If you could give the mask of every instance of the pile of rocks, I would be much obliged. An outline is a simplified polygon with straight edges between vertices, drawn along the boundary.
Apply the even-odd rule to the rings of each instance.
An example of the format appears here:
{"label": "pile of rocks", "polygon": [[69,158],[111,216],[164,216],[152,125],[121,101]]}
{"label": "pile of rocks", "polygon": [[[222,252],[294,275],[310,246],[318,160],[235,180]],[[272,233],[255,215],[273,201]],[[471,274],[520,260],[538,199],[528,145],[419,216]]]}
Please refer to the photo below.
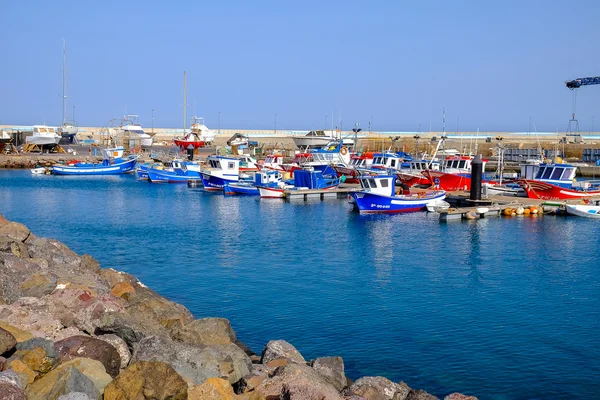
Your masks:
{"label": "pile of rocks", "polygon": [[[326,357],[308,361],[290,344],[282,340],[270,341],[259,357],[237,340],[228,320],[221,318],[195,319],[185,307],[168,300],[149,289],[130,274],[102,268],[90,255],[79,256],[57,240],[36,237],[24,225],[8,221],[0,216],[0,399],[106,399],[320,399],[394,399],[436,399],[431,394],[379,377],[363,377],[354,382],[345,377],[343,360],[339,357]],[[476,399],[455,393],[445,399]]]}
{"label": "pile of rocks", "polygon": [[79,160],[83,162],[95,162],[100,159],[96,157],[81,157],[66,155],[57,156],[51,157],[39,155],[21,155],[19,156],[0,156],[0,169],[29,169],[39,167],[50,167],[56,164],[63,164],[75,160]]}

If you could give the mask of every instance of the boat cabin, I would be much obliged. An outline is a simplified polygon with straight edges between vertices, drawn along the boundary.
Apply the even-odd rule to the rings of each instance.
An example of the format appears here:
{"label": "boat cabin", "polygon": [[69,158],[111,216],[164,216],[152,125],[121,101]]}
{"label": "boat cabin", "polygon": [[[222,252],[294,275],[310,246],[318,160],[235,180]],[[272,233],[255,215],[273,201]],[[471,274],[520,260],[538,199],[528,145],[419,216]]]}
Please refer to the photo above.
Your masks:
{"label": "boat cabin", "polygon": [[124,149],[121,145],[120,147],[102,149],[102,154],[104,159],[119,158],[123,158],[124,153]]}
{"label": "boat cabin", "polygon": [[240,159],[238,158],[210,155],[207,160],[207,163],[210,169],[214,171],[222,171],[227,175],[233,174],[238,175],[239,171]]}
{"label": "boat cabin", "polygon": [[310,153],[312,156],[312,161],[307,162],[306,166],[332,165],[330,164],[347,166],[350,161],[350,153],[347,147],[341,145],[338,141],[337,143],[329,145],[323,148],[312,149]]}
{"label": "boat cabin", "polygon": [[277,154],[273,154],[271,155],[267,155],[262,165],[263,167],[273,169],[282,169],[281,165],[283,164],[283,155]]}
{"label": "boat cabin", "polygon": [[376,169],[401,169],[404,159],[395,153],[375,153],[373,159],[372,163],[371,168]]}
{"label": "boat cabin", "polygon": [[[473,156],[448,156],[444,161],[443,167],[443,171],[450,174],[456,174],[465,173],[470,174],[471,170],[471,164],[473,160]],[[485,171],[486,159],[482,159],[482,170]]]}
{"label": "boat cabin", "polygon": [[409,169],[412,171],[419,172],[427,170],[439,170],[440,168],[440,162],[436,160],[430,161],[432,160],[414,160],[409,162]]}
{"label": "boat cabin", "polygon": [[566,186],[570,187],[572,184],[576,174],[576,167],[569,164],[540,164],[534,179],[562,186]]}
{"label": "boat cabin", "polygon": [[362,190],[371,193],[387,196],[393,196],[395,193],[395,176],[386,175],[374,176],[365,175],[358,178]]}
{"label": "boat cabin", "polygon": [[263,186],[281,181],[284,178],[280,171],[263,169],[254,175],[254,186]]}

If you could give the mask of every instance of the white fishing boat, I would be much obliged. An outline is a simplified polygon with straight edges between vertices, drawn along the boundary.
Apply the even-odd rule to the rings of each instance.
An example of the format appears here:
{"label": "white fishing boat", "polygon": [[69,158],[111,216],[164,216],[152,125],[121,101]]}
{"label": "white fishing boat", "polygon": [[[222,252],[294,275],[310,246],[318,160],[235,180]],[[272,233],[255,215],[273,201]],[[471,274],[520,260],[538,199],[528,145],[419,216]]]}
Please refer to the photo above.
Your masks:
{"label": "white fishing boat", "polygon": [[592,218],[596,218],[596,219],[600,218],[600,201],[596,201],[589,204],[568,204],[564,207],[566,207],[566,212],[569,214],[582,217]]}
{"label": "white fishing boat", "polygon": [[[297,147],[301,149],[320,147],[325,146],[333,140],[336,140],[341,133],[335,130],[315,130],[309,132],[303,136],[293,136],[292,139]],[[346,146],[352,146],[355,140],[348,138],[344,138],[341,143]]]}
{"label": "white fishing boat", "polygon": [[153,142],[153,138],[149,135],[145,133],[138,121],[138,115],[126,115],[123,119],[123,121],[119,128],[123,134],[132,138],[137,137],[140,141],[142,147],[151,147]]}
{"label": "white fishing boat", "polygon": [[427,211],[430,212],[435,212],[439,213],[445,211],[446,211],[450,208],[450,204],[447,202],[443,200],[439,200],[439,201],[432,203],[427,204]]}
{"label": "white fishing boat", "polygon": [[33,125],[33,135],[26,137],[26,143],[34,144],[39,146],[52,145],[57,145],[62,137],[56,133],[56,128],[43,125]]}

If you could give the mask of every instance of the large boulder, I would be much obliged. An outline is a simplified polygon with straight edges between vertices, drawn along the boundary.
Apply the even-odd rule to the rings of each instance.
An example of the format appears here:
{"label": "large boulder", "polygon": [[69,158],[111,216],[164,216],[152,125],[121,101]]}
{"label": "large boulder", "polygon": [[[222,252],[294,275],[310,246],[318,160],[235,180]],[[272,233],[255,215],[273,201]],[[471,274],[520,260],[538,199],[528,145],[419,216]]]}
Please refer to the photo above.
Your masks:
{"label": "large boulder", "polygon": [[314,360],[311,365],[314,370],[321,375],[324,379],[335,387],[339,391],[340,391],[347,386],[347,380],[345,375],[343,359],[340,357],[322,357]]}
{"label": "large boulder", "polygon": [[4,354],[5,353],[14,348],[17,342],[15,337],[8,331],[2,328],[0,328],[0,355]]}
{"label": "large boulder", "polygon": [[116,349],[119,354],[121,362],[120,367],[121,370],[126,368],[129,364],[131,357],[131,353],[127,344],[122,338],[114,334],[106,334],[104,335],[97,336],[97,338],[106,342],[112,345]]}
{"label": "large boulder", "polygon": [[19,359],[33,371],[42,374],[46,373],[56,366],[59,360],[59,356],[54,347],[54,343],[52,341],[41,338],[34,338],[16,345],[16,351],[9,360]]}
{"label": "large boulder", "polygon": [[87,336],[74,336],[55,342],[54,346],[60,355],[60,362],[82,357],[100,361],[104,366],[108,374],[114,378],[119,374],[121,363],[120,356],[116,348],[107,342],[99,339]]}
{"label": "large boulder", "polygon": [[406,398],[406,400],[440,400],[435,396],[430,394],[423,390],[411,390]]}
{"label": "large boulder", "polygon": [[41,297],[45,295],[50,294],[56,288],[58,280],[55,275],[47,272],[43,272],[41,273],[36,273],[30,276],[26,279],[20,284],[20,289],[23,297]]}
{"label": "large boulder", "polygon": [[59,396],[74,392],[79,392],[84,393],[89,397],[93,399],[99,399],[101,394],[90,379],[80,372],[77,368],[70,366],[71,367],[54,370],[38,379],[28,387],[26,392],[28,400],[50,400],[57,399]]}
{"label": "large boulder", "polygon": [[229,382],[220,378],[210,378],[201,384],[191,387],[188,391],[188,400],[231,400],[236,398],[233,388]]}
{"label": "large boulder", "polygon": [[72,367],[75,368],[89,379],[100,393],[102,393],[107,385],[112,381],[112,377],[108,374],[106,372],[104,365],[99,361],[86,358],[75,358],[75,359],[68,361],[57,366],[56,369],[50,372],[51,374],[55,371],[59,374],[63,371]]}
{"label": "large boulder", "polygon": [[290,362],[300,364],[306,364],[306,360],[294,346],[287,342],[283,340],[273,340],[268,342],[262,353],[261,362],[262,364],[266,364],[273,360],[280,359],[284,359]]}
{"label": "large boulder", "polygon": [[37,375],[37,374],[24,363],[18,359],[8,360],[7,365],[8,369],[18,374],[21,379],[22,385],[23,388],[32,383],[33,383]]}
{"label": "large boulder", "polygon": [[0,400],[25,400],[26,398],[23,388],[25,388],[21,378],[15,371],[10,370],[6,371],[0,372]]}
{"label": "large boulder", "polygon": [[337,389],[330,384],[322,377],[310,367],[302,364],[290,364],[277,368],[269,378],[262,381],[255,389],[256,393],[267,398],[279,398],[291,400],[341,400],[343,399]]}
{"label": "large boulder", "polygon": [[[17,343],[23,342],[32,338],[33,338],[33,336],[30,332],[20,329],[19,328],[9,324],[2,321],[0,321],[0,328],[1,328],[9,332],[16,339]],[[0,309],[2,308],[0,305]]]}
{"label": "large boulder", "polygon": [[397,384],[384,377],[378,377],[363,377],[354,382],[345,392],[345,394],[361,396],[368,400],[405,400],[410,391],[410,388],[404,384]]}
{"label": "large boulder", "polygon": [[203,318],[191,322],[182,326],[177,326],[172,329],[172,337],[177,340],[190,344],[207,345],[215,345],[235,343],[236,339],[235,333],[228,319],[222,318]]}
{"label": "large boulder", "polygon": [[142,361],[161,361],[170,365],[183,377],[189,382],[195,384],[200,384],[209,378],[214,377],[222,378],[232,383],[236,382],[249,373],[251,362],[247,355],[234,344],[206,346],[191,345],[173,341],[165,337],[147,337],[136,344],[131,362]]}
{"label": "large boulder", "polygon": [[478,400],[478,398],[474,396],[470,396],[455,392],[456,393],[453,393],[444,397],[444,400]]}
{"label": "large boulder", "polygon": [[14,302],[25,295],[21,287],[22,284],[36,274],[41,272],[40,264],[34,260],[24,259],[11,253],[0,253],[0,265],[4,264],[0,270],[0,299],[5,303],[9,304]]}
{"label": "large boulder", "polygon": [[161,362],[138,361],[133,363],[120,374],[116,379],[106,386],[104,393],[104,400],[122,400],[126,399],[137,400],[151,399],[162,400],[183,400],[187,399],[188,393],[188,388],[187,384],[179,374],[169,365]]}
{"label": "large boulder", "polygon": [[30,232],[28,228],[24,225],[16,222],[8,222],[0,226],[0,235],[5,235],[10,238],[20,242],[25,242],[28,238],[30,236]]}

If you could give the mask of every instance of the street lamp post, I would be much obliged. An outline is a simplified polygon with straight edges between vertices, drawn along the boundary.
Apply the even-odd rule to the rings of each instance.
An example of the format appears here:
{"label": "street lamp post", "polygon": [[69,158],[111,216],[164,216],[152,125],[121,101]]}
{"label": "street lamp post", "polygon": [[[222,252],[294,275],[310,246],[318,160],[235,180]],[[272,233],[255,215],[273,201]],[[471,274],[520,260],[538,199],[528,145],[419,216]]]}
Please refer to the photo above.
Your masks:
{"label": "street lamp post", "polygon": [[155,109],[152,109],[152,134],[154,134],[154,113]]}
{"label": "street lamp post", "polygon": [[75,105],[73,105],[73,114],[72,116],[73,120],[73,124],[75,124]]}
{"label": "street lamp post", "polygon": [[277,113],[275,113],[274,120],[274,133],[276,136],[277,130]]}
{"label": "street lamp post", "polygon": [[221,112],[219,110],[218,115],[218,132],[220,135],[220,116]]}

